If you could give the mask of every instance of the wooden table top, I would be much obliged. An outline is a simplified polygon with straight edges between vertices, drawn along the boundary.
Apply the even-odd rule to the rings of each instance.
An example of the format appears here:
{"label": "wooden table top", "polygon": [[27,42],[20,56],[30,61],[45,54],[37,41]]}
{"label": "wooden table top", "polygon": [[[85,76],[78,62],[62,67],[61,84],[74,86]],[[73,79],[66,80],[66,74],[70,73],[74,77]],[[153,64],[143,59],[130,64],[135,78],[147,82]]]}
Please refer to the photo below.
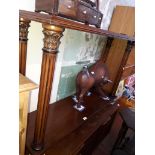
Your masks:
{"label": "wooden table top", "polygon": [[36,84],[26,77],[19,73],[19,91],[20,93],[24,91],[28,91],[38,88],[38,85]]}
{"label": "wooden table top", "polygon": [[[108,117],[110,117],[110,114],[117,109],[117,105],[112,105],[106,101],[102,100],[102,99],[95,95],[91,95],[93,96],[86,96],[84,100],[85,101],[84,106],[87,108],[82,112],[80,112],[74,109],[73,106],[74,103],[71,97],[68,97],[55,103],[49,105],[49,110],[46,130],[45,137],[45,144],[43,150],[39,151],[34,151],[31,147],[32,142],[33,140],[36,115],[37,111],[32,112],[29,114],[28,121],[27,140],[26,145],[28,149],[32,155],[41,155],[44,153],[48,155],[52,154],[57,155],[66,155],[71,154],[68,152],[75,150],[83,145],[88,138],[98,129],[100,125],[107,121]],[[84,118],[88,118],[85,121]]]}

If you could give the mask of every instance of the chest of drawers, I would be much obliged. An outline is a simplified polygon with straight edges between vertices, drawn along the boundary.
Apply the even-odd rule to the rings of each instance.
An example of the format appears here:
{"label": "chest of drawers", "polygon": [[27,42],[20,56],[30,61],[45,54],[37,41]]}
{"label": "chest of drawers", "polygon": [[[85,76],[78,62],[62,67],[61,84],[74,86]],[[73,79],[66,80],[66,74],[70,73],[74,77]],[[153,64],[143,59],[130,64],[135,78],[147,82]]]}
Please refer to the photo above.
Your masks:
{"label": "chest of drawers", "polygon": [[41,11],[51,14],[59,15],[63,17],[64,17],[78,21],[82,22],[86,24],[96,25],[94,26],[99,27],[101,27],[100,26],[102,19],[103,14],[96,8],[98,8],[97,5],[99,5],[92,2],[93,3],[88,3],[87,1],[79,0],[36,0],[35,9],[36,12],[40,12]]}

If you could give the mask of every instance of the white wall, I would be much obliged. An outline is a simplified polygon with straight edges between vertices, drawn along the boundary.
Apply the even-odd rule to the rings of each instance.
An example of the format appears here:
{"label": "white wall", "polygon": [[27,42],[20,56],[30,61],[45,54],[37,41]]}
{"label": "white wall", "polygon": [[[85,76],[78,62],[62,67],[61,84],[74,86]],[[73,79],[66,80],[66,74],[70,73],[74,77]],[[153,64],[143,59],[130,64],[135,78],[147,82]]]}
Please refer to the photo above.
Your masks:
{"label": "white wall", "polygon": [[[28,42],[27,53],[27,59],[26,72],[26,76],[28,77],[39,85],[40,76],[40,72],[42,57],[42,50],[43,41],[42,43],[43,35],[41,32],[42,30],[42,25],[40,23],[32,22],[31,22],[29,30],[28,38],[29,38]],[[37,89],[32,91],[30,99],[30,111],[32,111],[36,110],[37,104],[38,91],[40,89]]]}
{"label": "white wall", "polygon": [[[26,76],[28,77],[38,84],[39,84],[40,76],[41,62],[42,58],[42,54],[43,40],[42,42],[43,37],[42,30],[42,26],[40,23],[32,22],[31,21],[31,26],[29,29],[29,33],[28,37],[29,39],[28,43],[27,63]],[[114,9],[116,5],[121,5],[134,6],[134,0],[100,0],[100,8],[104,15],[102,26],[103,29],[108,29],[110,22],[113,10]],[[54,77],[54,81],[53,86],[54,88],[51,94],[51,100],[52,102],[56,100],[56,98],[58,86],[60,75],[61,69],[61,65],[64,52],[64,44],[66,37],[66,34],[61,40],[61,42],[62,42],[59,48],[59,52],[60,51],[57,57],[55,74]],[[35,7],[35,0],[19,0],[20,8],[22,10],[34,11]],[[34,90],[31,94],[30,100],[29,109],[30,112],[36,110],[37,106],[38,93],[38,89],[36,90]],[[64,34],[67,33],[66,29],[64,33]]]}

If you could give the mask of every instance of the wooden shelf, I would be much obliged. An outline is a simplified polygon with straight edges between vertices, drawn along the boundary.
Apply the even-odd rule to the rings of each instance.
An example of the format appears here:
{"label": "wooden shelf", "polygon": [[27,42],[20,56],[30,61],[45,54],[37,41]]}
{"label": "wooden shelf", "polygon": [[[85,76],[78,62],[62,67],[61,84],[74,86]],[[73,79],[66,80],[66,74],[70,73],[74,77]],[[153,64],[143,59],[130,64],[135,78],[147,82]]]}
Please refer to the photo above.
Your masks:
{"label": "wooden shelf", "polygon": [[102,35],[109,37],[121,39],[125,40],[134,41],[135,41],[135,39],[134,37],[130,37],[127,35],[111,32],[107,30],[100,29],[95,27],[86,25],[82,23],[71,20],[64,18],[63,18],[59,16],[51,15],[43,13],[32,12],[30,11],[20,10],[19,13],[19,17],[22,18],[42,23],[47,23],[53,25],[60,26],[62,27],[71,29],[81,31],[87,32],[95,34]]}

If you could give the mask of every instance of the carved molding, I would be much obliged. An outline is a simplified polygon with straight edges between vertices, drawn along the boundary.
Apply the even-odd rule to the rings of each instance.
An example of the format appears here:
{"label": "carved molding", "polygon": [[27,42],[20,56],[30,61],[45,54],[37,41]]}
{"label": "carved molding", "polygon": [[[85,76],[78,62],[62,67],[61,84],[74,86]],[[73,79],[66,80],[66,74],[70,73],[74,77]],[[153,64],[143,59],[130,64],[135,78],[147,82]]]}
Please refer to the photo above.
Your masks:
{"label": "carved molding", "polygon": [[22,41],[27,41],[28,39],[27,40],[28,32],[29,32],[28,29],[30,27],[30,23],[31,21],[30,20],[26,20],[22,18],[20,18],[19,25],[19,40]]}
{"label": "carved molding", "polygon": [[59,27],[49,25],[45,25],[44,23],[43,28],[44,28],[43,32],[44,36],[43,42],[44,40],[44,44],[43,51],[45,52],[56,53],[58,50],[58,48],[60,44],[60,39],[63,35],[63,33],[64,29]]}

